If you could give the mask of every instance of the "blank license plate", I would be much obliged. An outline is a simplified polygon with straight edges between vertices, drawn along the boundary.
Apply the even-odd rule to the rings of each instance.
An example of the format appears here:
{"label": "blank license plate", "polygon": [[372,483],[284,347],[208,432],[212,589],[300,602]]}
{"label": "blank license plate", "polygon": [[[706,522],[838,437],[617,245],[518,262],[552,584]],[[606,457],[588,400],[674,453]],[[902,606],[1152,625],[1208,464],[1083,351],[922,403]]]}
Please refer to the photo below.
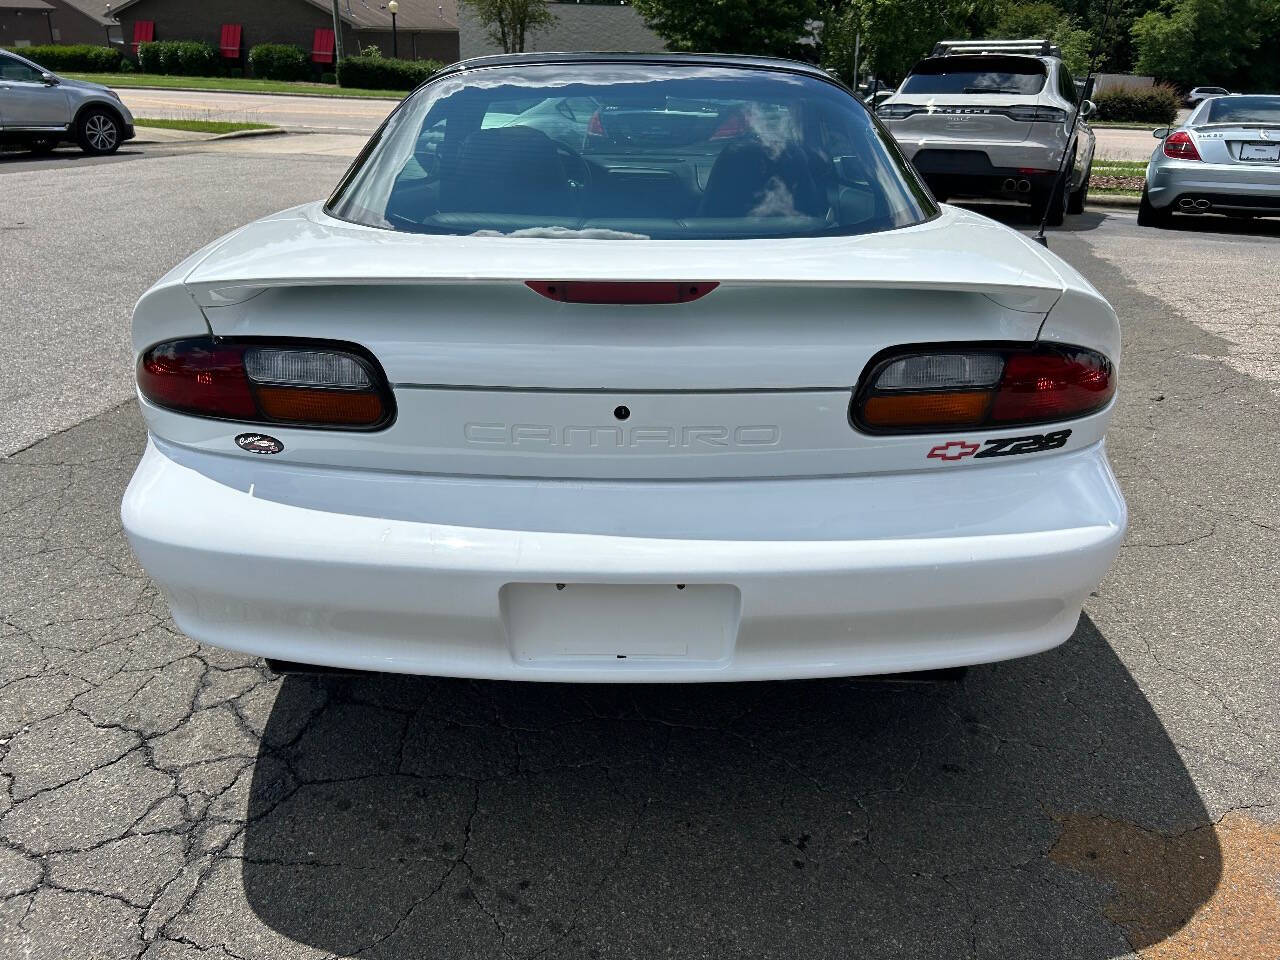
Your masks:
{"label": "blank license plate", "polygon": [[1241,152],[1240,156],[1242,160],[1269,161],[1280,161],[1280,144],[1244,143],[1241,147]]}
{"label": "blank license plate", "polygon": [[732,585],[644,585],[509,583],[500,590],[502,613],[512,651],[516,661],[581,660],[672,660],[714,663],[728,660],[736,637],[740,605],[740,591]]}

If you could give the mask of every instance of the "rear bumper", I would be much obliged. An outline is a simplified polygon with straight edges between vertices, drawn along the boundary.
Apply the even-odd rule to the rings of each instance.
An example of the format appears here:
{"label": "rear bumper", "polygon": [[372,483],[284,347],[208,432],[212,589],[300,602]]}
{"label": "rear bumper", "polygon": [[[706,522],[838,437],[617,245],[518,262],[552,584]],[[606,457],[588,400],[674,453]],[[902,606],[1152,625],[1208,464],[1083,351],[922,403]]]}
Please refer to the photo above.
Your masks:
{"label": "rear bumper", "polygon": [[[1056,646],[1073,633],[1083,600],[1102,578],[1118,550],[1126,525],[1126,509],[1100,443],[1068,454],[1027,457],[1034,465],[839,479],[631,484],[364,476],[358,483],[386,486],[383,510],[376,492],[315,476],[296,471],[277,493],[224,482],[201,464],[239,460],[165,451],[150,443],[122,503],[122,522],[138,558],[164,591],[177,624],[197,640],[258,655],[345,668],[481,678],[589,682],[693,682],[840,676],[943,668],[1032,654]],[[611,637],[681,629],[676,606],[643,591],[616,608],[555,621],[554,585],[709,585],[716,602],[698,615],[724,633],[724,644],[693,642],[690,655],[674,655],[669,644],[614,655]],[[688,521],[690,538],[580,531],[621,497],[633,510],[619,525],[642,525],[666,503],[698,503],[727,517]],[[519,502],[529,522],[523,529],[502,528],[396,517],[394,504],[413,502],[425,513],[473,510]],[[545,637],[549,608],[554,630],[575,631],[559,654],[519,633],[533,616]],[[333,489],[362,490],[358,512],[333,509]],[[529,583],[552,605],[512,612]],[[724,539],[726,520],[742,512],[751,539]],[[556,509],[564,511],[562,532],[553,531]],[[809,532],[787,540],[792,528]]]}
{"label": "rear bumper", "polygon": [[934,190],[948,195],[993,196],[1030,200],[1033,193],[1045,192],[1052,188],[1055,179],[1058,153],[1041,146],[1028,150],[1024,144],[998,144],[982,148],[967,145],[962,148],[951,145],[924,142],[912,154],[913,164]]}
{"label": "rear bumper", "polygon": [[1200,212],[1235,210],[1266,213],[1280,215],[1280,167],[1261,167],[1244,164],[1215,164],[1200,162],[1167,161],[1154,163],[1148,168],[1147,189],[1150,204],[1161,209],[1177,206],[1181,199],[1209,199],[1211,206]]}

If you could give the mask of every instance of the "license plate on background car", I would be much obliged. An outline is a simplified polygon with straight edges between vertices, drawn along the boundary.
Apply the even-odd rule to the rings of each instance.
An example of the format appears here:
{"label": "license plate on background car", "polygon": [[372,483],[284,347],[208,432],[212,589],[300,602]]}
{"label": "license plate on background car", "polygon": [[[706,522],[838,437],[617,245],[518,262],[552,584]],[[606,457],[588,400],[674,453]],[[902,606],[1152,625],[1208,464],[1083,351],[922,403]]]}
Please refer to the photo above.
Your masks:
{"label": "license plate on background car", "polygon": [[1241,144],[1240,160],[1266,161],[1280,161],[1280,144],[1252,143],[1245,143]]}
{"label": "license plate on background car", "polygon": [[508,583],[501,588],[500,603],[512,653],[517,661],[609,660],[614,662],[675,660],[715,663],[729,659],[736,638],[741,594],[735,586],[722,584],[652,585]]}

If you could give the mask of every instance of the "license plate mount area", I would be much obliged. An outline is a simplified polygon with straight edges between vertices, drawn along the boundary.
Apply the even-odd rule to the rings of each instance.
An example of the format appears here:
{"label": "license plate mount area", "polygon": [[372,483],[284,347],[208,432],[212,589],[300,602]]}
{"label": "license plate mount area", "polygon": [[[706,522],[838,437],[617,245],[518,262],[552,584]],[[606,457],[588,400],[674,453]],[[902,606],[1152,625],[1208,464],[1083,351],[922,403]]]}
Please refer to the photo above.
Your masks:
{"label": "license plate mount area", "polygon": [[657,665],[663,662],[720,666],[730,659],[737,634],[741,603],[740,590],[729,584],[676,584],[508,583],[499,590],[502,616],[513,658],[523,664],[589,662],[599,665],[608,661],[622,668],[629,664]]}

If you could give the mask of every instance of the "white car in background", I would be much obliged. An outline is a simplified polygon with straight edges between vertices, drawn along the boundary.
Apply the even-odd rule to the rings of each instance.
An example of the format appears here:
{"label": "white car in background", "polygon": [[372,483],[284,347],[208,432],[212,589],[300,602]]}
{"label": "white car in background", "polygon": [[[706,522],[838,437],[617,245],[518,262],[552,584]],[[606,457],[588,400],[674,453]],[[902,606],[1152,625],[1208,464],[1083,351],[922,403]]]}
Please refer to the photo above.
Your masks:
{"label": "white car in background", "polygon": [[[1075,270],[1022,235],[975,214],[936,204],[861,102],[820,70],[797,62],[723,56],[530,54],[470,60],[441,72],[398,106],[325,203],[306,204],[248,225],[186,259],[141,298],[132,321],[139,395],[150,438],[122,505],[129,542],[190,637],[290,664],[514,680],[617,682],[756,680],[940,669],[1031,654],[1063,643],[1119,548],[1127,516],[1102,440],[1114,405],[1121,337],[1113,309]],[[596,103],[586,150],[509,120],[508,103],[564,96]]]}
{"label": "white car in background", "polygon": [[[950,41],[936,45],[933,56],[917,63],[895,93],[877,107],[877,113],[939,199],[954,197],[993,197],[1029,204],[1035,221],[1046,215],[1048,225],[1062,225],[1065,213],[1080,214],[1087,198],[1096,138],[1086,121],[1096,107],[1081,95],[1057,48],[1045,40],[1011,41]],[[1066,177],[1057,175],[1065,165]]]}

